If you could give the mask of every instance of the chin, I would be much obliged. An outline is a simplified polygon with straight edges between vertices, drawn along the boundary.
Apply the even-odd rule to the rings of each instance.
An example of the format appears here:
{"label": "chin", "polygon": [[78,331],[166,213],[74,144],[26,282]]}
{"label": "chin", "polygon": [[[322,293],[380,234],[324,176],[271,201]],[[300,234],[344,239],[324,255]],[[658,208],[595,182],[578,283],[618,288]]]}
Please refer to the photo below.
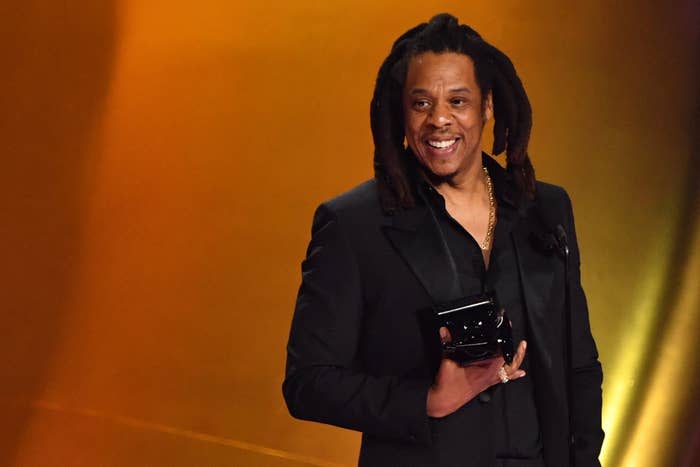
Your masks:
{"label": "chin", "polygon": [[459,172],[459,168],[455,167],[451,164],[448,166],[433,166],[429,164],[423,164],[423,168],[428,171],[430,176],[440,180],[441,181],[447,181],[455,177]]}

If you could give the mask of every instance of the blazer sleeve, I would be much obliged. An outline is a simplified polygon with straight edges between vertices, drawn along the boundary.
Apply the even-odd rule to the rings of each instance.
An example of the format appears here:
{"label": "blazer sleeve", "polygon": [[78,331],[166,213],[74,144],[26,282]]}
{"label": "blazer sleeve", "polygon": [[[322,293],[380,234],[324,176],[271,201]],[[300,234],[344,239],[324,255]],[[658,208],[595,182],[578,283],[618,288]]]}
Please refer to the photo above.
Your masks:
{"label": "blazer sleeve", "polygon": [[330,424],[379,436],[426,444],[430,442],[429,426],[426,410],[427,392],[432,382],[427,380],[413,380],[397,376],[375,376],[363,372],[357,358],[362,333],[364,305],[361,276],[356,255],[352,248],[335,212],[325,203],[316,210],[312,228],[312,238],[302,265],[302,280],[298,295],[287,348],[286,376],[283,385],[283,395],[291,415],[297,418]]}
{"label": "blazer sleeve", "polygon": [[591,333],[587,303],[581,283],[580,272],[580,255],[576,235],[571,201],[568,195],[564,192],[567,228],[570,251],[570,272],[569,283],[571,295],[572,313],[572,347],[574,399],[573,404],[573,426],[575,445],[576,467],[600,467],[598,458],[604,437],[601,420],[602,402],[602,392],[601,388],[603,375],[595,343]]}

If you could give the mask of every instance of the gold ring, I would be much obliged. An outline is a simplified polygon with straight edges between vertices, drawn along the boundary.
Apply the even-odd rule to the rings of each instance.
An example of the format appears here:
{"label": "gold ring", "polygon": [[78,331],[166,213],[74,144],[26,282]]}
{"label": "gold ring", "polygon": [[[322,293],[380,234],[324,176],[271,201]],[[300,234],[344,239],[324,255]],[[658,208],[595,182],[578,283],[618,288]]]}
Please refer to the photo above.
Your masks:
{"label": "gold ring", "polygon": [[498,375],[501,381],[501,383],[506,383],[510,380],[508,376],[504,365],[498,370]]}

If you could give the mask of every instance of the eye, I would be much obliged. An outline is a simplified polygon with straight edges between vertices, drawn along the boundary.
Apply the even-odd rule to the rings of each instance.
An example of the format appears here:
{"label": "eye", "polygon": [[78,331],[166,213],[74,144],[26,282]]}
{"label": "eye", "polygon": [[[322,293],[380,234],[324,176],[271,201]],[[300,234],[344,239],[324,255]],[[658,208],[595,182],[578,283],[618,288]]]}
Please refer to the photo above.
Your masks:
{"label": "eye", "polygon": [[459,106],[465,105],[467,102],[467,100],[461,97],[454,97],[456,98],[452,98],[451,101],[452,105]]}
{"label": "eye", "polygon": [[413,108],[419,110],[420,110],[428,108],[430,104],[428,100],[424,99],[420,99],[413,102]]}

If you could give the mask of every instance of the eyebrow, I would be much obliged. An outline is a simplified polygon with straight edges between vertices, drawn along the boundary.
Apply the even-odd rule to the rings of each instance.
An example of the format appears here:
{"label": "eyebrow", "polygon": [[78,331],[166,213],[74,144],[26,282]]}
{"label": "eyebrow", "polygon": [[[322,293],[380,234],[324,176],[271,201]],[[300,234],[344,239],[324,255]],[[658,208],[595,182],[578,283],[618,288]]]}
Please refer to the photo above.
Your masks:
{"label": "eyebrow", "polygon": [[[471,94],[472,90],[468,88],[464,87],[459,87],[461,88],[452,88],[448,90],[448,92],[453,93],[466,93]],[[409,95],[416,95],[429,94],[429,93],[426,89],[420,88],[415,88],[410,91]]]}

